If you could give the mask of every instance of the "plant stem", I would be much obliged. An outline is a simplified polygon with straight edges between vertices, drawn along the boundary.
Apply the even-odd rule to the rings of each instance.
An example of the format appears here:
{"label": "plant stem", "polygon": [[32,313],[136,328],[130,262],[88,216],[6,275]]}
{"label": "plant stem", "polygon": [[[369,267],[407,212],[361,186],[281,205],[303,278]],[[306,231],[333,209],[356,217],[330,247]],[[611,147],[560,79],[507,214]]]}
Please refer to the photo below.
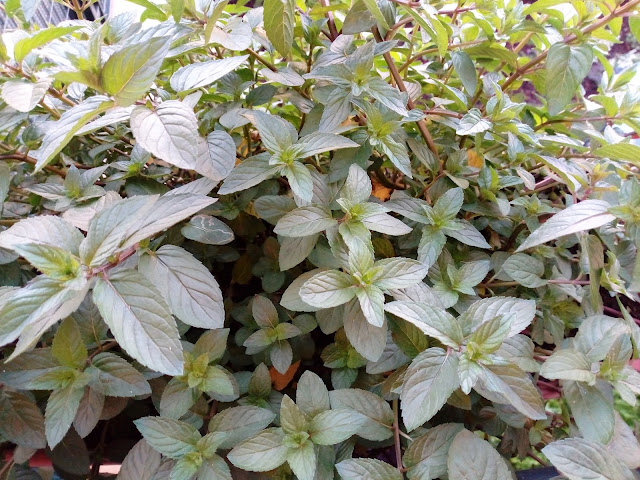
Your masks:
{"label": "plant stem", "polygon": [[[326,16],[328,21],[328,25],[330,33],[330,38],[333,42],[337,37],[338,33],[333,16],[331,11],[327,11]],[[329,0],[320,0],[321,5],[324,7],[330,7]]]}
{"label": "plant stem", "polygon": [[[403,92],[407,92],[406,87],[402,78],[390,54],[388,52],[383,55],[385,60],[393,78],[396,83],[399,90]],[[434,141],[426,126],[424,119],[420,119],[417,123],[418,128],[426,143],[429,148],[438,159],[438,151]],[[382,38],[376,27],[374,27],[373,32],[377,42],[383,42]],[[409,95],[407,105],[411,109],[415,108],[415,104]]]}
{"label": "plant stem", "polygon": [[[23,161],[35,165],[37,164],[37,160],[25,154],[14,153],[12,154],[0,154],[0,160],[12,160]],[[44,169],[56,174],[64,178],[66,177],[66,171],[50,166],[45,166]]]}
{"label": "plant stem", "polygon": [[404,469],[402,462],[402,450],[400,440],[399,416],[398,405],[398,399],[394,399],[392,403],[394,416],[394,421],[393,425],[395,449],[396,463],[398,470],[402,472]]}

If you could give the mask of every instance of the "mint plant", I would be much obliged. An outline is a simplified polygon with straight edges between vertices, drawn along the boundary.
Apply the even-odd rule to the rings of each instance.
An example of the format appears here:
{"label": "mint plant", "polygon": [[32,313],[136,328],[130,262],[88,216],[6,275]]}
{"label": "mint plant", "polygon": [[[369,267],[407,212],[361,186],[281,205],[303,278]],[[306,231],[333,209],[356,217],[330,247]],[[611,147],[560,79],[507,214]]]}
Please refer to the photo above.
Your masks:
{"label": "mint plant", "polygon": [[119,480],[223,480],[236,479],[359,480],[516,479],[518,470],[551,465],[563,479],[633,480],[640,465],[637,425],[627,425],[619,412],[636,406],[640,388],[639,357],[640,227],[640,102],[633,70],[609,54],[619,41],[637,42],[640,34],[640,0],[582,1],[354,0],[350,2],[197,0],[135,1],[144,12],[90,21],[83,16],[91,1],[58,1],[75,11],[76,19],[42,29],[31,25],[38,0],[4,1],[1,13],[20,27],[0,34],[0,423],[1,479],[41,476],[29,467],[41,449],[62,479],[98,478],[102,463],[120,464]]}

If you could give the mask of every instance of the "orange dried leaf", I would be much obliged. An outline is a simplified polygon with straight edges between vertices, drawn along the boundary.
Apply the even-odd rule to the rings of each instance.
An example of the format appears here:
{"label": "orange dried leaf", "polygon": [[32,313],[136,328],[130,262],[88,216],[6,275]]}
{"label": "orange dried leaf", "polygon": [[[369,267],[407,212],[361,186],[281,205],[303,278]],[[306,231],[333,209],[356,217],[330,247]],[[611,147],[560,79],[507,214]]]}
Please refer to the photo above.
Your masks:
{"label": "orange dried leaf", "polygon": [[387,201],[390,197],[393,189],[383,186],[375,176],[371,176],[372,186],[372,195],[382,201]]}
{"label": "orange dried leaf", "polygon": [[481,169],[484,165],[484,158],[480,155],[474,150],[470,148],[467,152],[468,165],[471,167],[477,168]]}
{"label": "orange dried leaf", "polygon": [[270,374],[274,389],[280,391],[284,389],[291,381],[295,375],[300,365],[300,360],[291,365],[285,374],[282,374],[273,367],[270,368]]}

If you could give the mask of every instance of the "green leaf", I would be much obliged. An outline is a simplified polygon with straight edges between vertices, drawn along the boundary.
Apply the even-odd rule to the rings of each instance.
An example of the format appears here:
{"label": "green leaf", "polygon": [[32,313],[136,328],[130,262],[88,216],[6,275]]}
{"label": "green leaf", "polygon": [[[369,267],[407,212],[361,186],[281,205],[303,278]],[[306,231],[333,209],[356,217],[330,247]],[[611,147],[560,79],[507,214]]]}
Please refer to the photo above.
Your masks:
{"label": "green leaf", "polygon": [[185,323],[197,327],[209,329],[222,328],[224,323],[224,310],[222,294],[216,280],[206,267],[192,255],[180,247],[169,245],[165,245],[156,251],[142,257],[139,266],[140,272],[148,278],[157,279],[155,285],[169,304],[172,313]]}
{"label": "green leaf", "polygon": [[47,443],[51,449],[60,443],[72,424],[84,393],[84,389],[75,384],[74,382],[63,388],[54,390],[48,398],[45,414],[45,427]]}
{"label": "green leaf", "polygon": [[390,28],[387,22],[385,17],[377,3],[376,0],[363,0],[364,3],[367,9],[371,14],[379,25],[384,29],[387,30]]}
{"label": "green leaf", "polygon": [[1,92],[2,99],[11,107],[20,112],[27,113],[34,109],[44,97],[48,90],[50,83],[48,80],[41,80],[34,83],[29,81],[17,79],[7,81],[2,85]]}
{"label": "green leaf", "polygon": [[614,220],[614,216],[608,213],[610,206],[607,202],[600,200],[593,200],[589,199],[572,205],[556,214],[548,220],[532,233],[520,246],[515,252],[519,252],[564,236],[579,232],[598,228]]}
{"label": "green leaf", "polygon": [[289,448],[283,445],[284,435],[281,429],[274,428],[270,428],[260,433],[254,437],[241,443],[232,449],[227,456],[228,460],[235,466],[244,470],[260,472],[272,470],[283,464],[287,459],[287,455]]}
{"label": "green leaf", "polygon": [[613,436],[615,425],[615,420],[613,404],[596,386],[590,386],[582,382],[566,381],[563,385],[563,394],[570,408],[575,422],[584,438],[606,444],[610,441]]}
{"label": "green leaf", "polygon": [[316,448],[312,442],[307,441],[299,447],[290,449],[287,456],[287,460],[293,472],[298,480],[314,480],[316,471],[317,459]]}
{"label": "green leaf", "polygon": [[359,459],[352,459],[344,460],[335,466],[342,480],[402,480],[403,476],[397,469],[386,463],[375,459],[357,458]]}
{"label": "green leaf", "polygon": [[213,365],[208,367],[207,371],[202,381],[201,388],[209,393],[210,395],[215,394],[226,396],[233,396],[237,398],[238,394],[238,387],[233,375],[225,369],[217,365]]}
{"label": "green leaf", "polygon": [[451,57],[453,66],[465,89],[470,96],[475,94],[477,87],[477,73],[473,62],[469,56],[463,50],[451,52]]}
{"label": "green leaf", "polygon": [[[180,419],[197,401],[201,394],[200,390],[190,387],[186,381],[178,377],[173,377],[167,384],[162,393],[159,404],[159,412],[161,416],[174,419]],[[202,387],[201,383],[197,387]]]}
{"label": "green leaf", "polygon": [[458,366],[458,357],[453,353],[448,353],[439,348],[429,348],[416,357],[409,367],[405,375],[401,395],[402,418],[407,429],[411,431],[423,424],[435,415],[445,403],[449,397],[459,386],[457,370]]}
{"label": "green leaf", "polygon": [[317,243],[320,234],[313,234],[313,235],[302,237],[283,237],[279,238],[280,246],[278,264],[279,262],[280,271],[287,271],[294,267],[306,259],[310,255]]}
{"label": "green leaf", "polygon": [[358,430],[357,435],[368,440],[377,441],[386,440],[392,436],[392,432],[391,427],[394,420],[394,416],[389,404],[377,395],[368,391],[354,388],[334,390],[330,392],[331,406],[334,409],[350,409],[358,412],[367,418],[362,427]]}
{"label": "green leaf", "polygon": [[179,334],[169,309],[158,290],[143,276],[136,271],[124,270],[98,281],[94,288],[93,299],[105,321],[108,325],[115,338],[128,354],[144,365],[157,371],[170,375],[181,375],[183,370],[182,349],[179,340]]}
{"label": "green leaf", "polygon": [[175,100],[167,100],[159,105],[154,111],[142,106],[138,106],[132,111],[130,119],[131,129],[136,140],[140,146],[152,154],[178,168],[195,169],[198,160],[199,142],[198,126],[197,119],[192,109],[182,102]]}
{"label": "green leaf", "polygon": [[511,471],[505,460],[491,445],[468,430],[462,430],[454,439],[449,448],[448,465],[448,474],[450,478],[460,480],[515,480],[515,476]]}
{"label": "green leaf", "polygon": [[46,447],[46,441],[44,423],[44,417],[36,404],[28,397],[17,392],[3,390],[0,394],[0,433],[7,440],[20,446],[36,449],[41,449]]}
{"label": "green leaf", "polygon": [[265,0],[264,5],[264,28],[269,40],[283,57],[287,57],[291,49],[294,37],[295,17],[295,2],[292,0]]}
{"label": "green leaf", "polygon": [[484,354],[492,353],[500,347],[508,335],[515,316],[515,313],[506,315],[498,316],[491,320],[480,325],[472,334],[468,341],[467,349],[469,350],[472,343],[473,342],[475,348]]}
{"label": "green leaf", "polygon": [[39,171],[51,162],[66,146],[71,140],[78,130],[85,125],[96,116],[112,107],[114,103],[105,96],[93,96],[78,104],[65,112],[46,132],[39,149],[31,153],[37,160],[35,168],[35,172]]}
{"label": "green leaf", "polygon": [[154,81],[169,50],[171,37],[155,37],[146,42],[126,46],[113,54],[104,65],[100,73],[100,82],[105,91],[114,97],[118,105],[126,107],[133,104],[146,94]]}
{"label": "green leaf", "polygon": [[48,245],[31,243],[16,245],[12,248],[41,272],[50,277],[62,281],[71,279],[78,276],[80,267],[80,263],[78,259],[65,249]]}
{"label": "green leaf", "polygon": [[222,221],[210,215],[195,215],[181,230],[181,234],[187,238],[203,244],[216,245],[224,245],[234,241],[234,234],[232,229]]}
{"label": "green leaf", "polygon": [[9,363],[4,363],[0,365],[0,382],[15,389],[32,389],[34,385],[42,375],[59,368],[57,361],[53,358],[50,349],[41,348],[26,352]]}
{"label": "green leaf", "polygon": [[357,288],[356,293],[362,313],[368,322],[375,327],[381,327],[385,324],[384,307],[384,295],[381,289],[372,285],[361,287],[362,288]]}
{"label": "green leaf", "polygon": [[106,352],[102,352],[94,356],[91,361],[91,365],[86,371],[91,377],[89,383],[92,388],[100,392],[106,396],[123,397],[129,397],[147,395],[151,393],[151,389],[148,383],[141,373],[132,366],[125,360],[112,353]]}
{"label": "green leaf", "polygon": [[201,437],[197,430],[189,424],[176,420],[160,417],[154,417],[148,416],[134,421],[136,426],[147,442],[153,449],[170,458],[178,458],[188,453],[196,451],[196,444]]}
{"label": "green leaf", "polygon": [[633,480],[635,475],[600,444],[586,439],[574,438],[570,438],[554,442],[541,449],[543,453],[562,474],[570,480]]}
{"label": "green leaf", "polygon": [[236,406],[224,410],[214,416],[209,424],[209,431],[214,431],[227,433],[226,437],[220,444],[219,449],[228,449],[249,438],[263,430],[273,421],[276,416],[273,412],[264,408],[260,408],[255,406]]}
{"label": "green leaf", "polygon": [[337,224],[337,220],[332,217],[330,210],[326,207],[314,205],[298,208],[286,214],[278,221],[274,231],[276,234],[288,237],[306,237],[323,231]]}
{"label": "green leaf", "polygon": [[308,421],[304,413],[300,410],[292,399],[288,395],[284,395],[281,403],[280,414],[280,421],[282,430],[286,434],[295,434],[307,431],[308,425]]}
{"label": "green leaf", "polygon": [[29,37],[17,41],[14,47],[14,59],[19,63],[33,50],[42,46],[56,39],[76,31],[82,27],[75,25],[74,26],[58,27],[52,27],[38,31]]}
{"label": "green leaf", "polygon": [[170,83],[171,87],[178,93],[210,85],[224,76],[239,67],[248,58],[248,54],[243,56],[233,57],[190,64],[180,68],[171,76]]}
{"label": "green leaf", "polygon": [[385,311],[405,320],[416,326],[424,333],[429,336],[436,338],[445,345],[455,348],[457,348],[462,344],[463,338],[462,330],[454,317],[444,310],[435,308],[425,303],[418,303],[402,301],[396,301],[385,304]]}
{"label": "green leaf", "polygon": [[304,283],[300,289],[300,297],[305,303],[322,308],[327,308],[341,305],[347,302],[355,296],[357,290],[350,275],[334,270],[324,271],[313,276]]}
{"label": "green leaf", "polygon": [[88,357],[88,353],[77,324],[72,318],[68,317],[60,324],[57,330],[52,343],[52,353],[61,365],[80,369],[82,370]]}
{"label": "green leaf", "polygon": [[509,276],[523,286],[530,288],[537,288],[548,283],[540,277],[544,274],[544,263],[535,257],[520,253],[512,255],[503,263],[502,268]]}
{"label": "green leaf", "polygon": [[134,445],[132,449],[127,454],[123,461],[116,480],[126,480],[130,479],[145,480],[152,480],[161,463],[161,455],[148,444],[146,440],[142,439]]}
{"label": "green leaf", "polygon": [[426,434],[419,437],[410,443],[403,456],[403,463],[407,469],[407,477],[411,480],[433,480],[446,474],[448,457],[450,447],[456,435],[464,429],[463,424],[449,423],[445,423],[430,429]]}
{"label": "green leaf", "polygon": [[296,144],[297,146],[301,147],[298,158],[305,158],[325,152],[346,148],[358,148],[361,146],[353,141],[343,136],[330,133],[318,132],[301,137]]}
{"label": "green leaf", "polygon": [[582,353],[573,349],[567,348],[554,352],[550,357],[546,359],[540,370],[540,375],[548,379],[553,380],[557,379],[564,380],[570,380],[589,383],[590,385],[594,385],[596,380],[596,375],[591,372],[591,361]]}
{"label": "green leaf", "polygon": [[549,114],[555,115],[563,111],[566,105],[570,102],[578,88],[590,70],[593,59],[593,51],[590,45],[572,45],[562,42],[556,42],[549,49],[546,61],[546,77],[545,88]]}
{"label": "green leaf", "polygon": [[341,409],[336,409],[323,412],[314,417],[309,424],[309,431],[310,439],[317,445],[334,445],[347,439],[358,432],[367,420],[365,416],[356,411],[346,408]]}
{"label": "green leaf", "polygon": [[598,156],[605,157],[615,160],[626,161],[638,166],[640,166],[640,146],[629,143],[617,143],[603,146],[597,149],[593,153]]}
{"label": "green leaf", "polygon": [[593,362],[603,360],[609,352],[616,341],[620,338],[629,334],[626,323],[617,318],[609,317],[605,315],[591,315],[583,320],[573,341],[573,348],[586,355],[589,360]]}

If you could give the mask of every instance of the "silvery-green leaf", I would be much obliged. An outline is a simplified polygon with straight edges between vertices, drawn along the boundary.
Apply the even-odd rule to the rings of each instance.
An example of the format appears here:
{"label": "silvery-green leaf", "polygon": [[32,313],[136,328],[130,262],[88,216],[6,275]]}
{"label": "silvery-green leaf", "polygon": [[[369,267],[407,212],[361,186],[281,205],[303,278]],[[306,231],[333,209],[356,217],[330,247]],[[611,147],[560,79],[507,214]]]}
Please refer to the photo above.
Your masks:
{"label": "silvery-green leaf", "polygon": [[225,195],[247,189],[254,186],[271,177],[278,174],[283,167],[276,165],[270,165],[268,161],[269,156],[257,155],[259,156],[249,157],[234,167],[230,174],[226,178],[218,191],[219,195]]}
{"label": "silvery-green leaf", "polygon": [[222,449],[227,449],[232,447],[261,431],[269,425],[275,417],[274,413],[267,409],[254,406],[238,406],[226,409],[214,416],[209,424],[209,431],[214,432],[224,432],[228,434],[219,446]]}
{"label": "silvery-green leaf", "polygon": [[355,298],[345,305],[344,314],[344,325],[345,333],[349,341],[360,355],[371,361],[377,361],[383,353],[386,344],[387,330],[386,319],[384,319],[382,326],[378,327],[370,323],[365,316],[360,306],[360,304]]}
{"label": "silvery-green leaf", "polygon": [[146,42],[126,46],[112,55],[103,66],[100,75],[100,82],[105,91],[114,97],[119,105],[125,107],[131,105],[146,93],[155,79],[168,52],[171,41],[170,37],[155,37]]}
{"label": "silvery-green leaf", "polygon": [[615,416],[615,425],[614,436],[606,447],[609,452],[628,467],[632,469],[640,467],[640,444],[633,431],[616,411]]}
{"label": "silvery-green leaf", "polygon": [[356,148],[360,145],[343,136],[330,133],[317,132],[301,137],[296,144],[301,147],[301,150],[298,158],[304,158],[325,152],[345,148]]}
{"label": "silvery-green leaf", "polygon": [[515,252],[519,252],[564,236],[579,232],[598,228],[610,222],[616,218],[607,211],[611,206],[606,201],[589,199],[578,203],[574,204],[554,215],[531,234],[520,246]]}
{"label": "silvery-green leaf", "polygon": [[198,160],[198,141],[199,137],[197,119],[192,109],[181,102],[176,100],[167,100],[156,107],[155,112],[143,106],[138,106],[132,111],[130,121],[132,132],[139,145],[146,150],[161,159],[180,168],[189,169],[194,169]]}
{"label": "silvery-green leaf", "polygon": [[171,87],[177,92],[181,92],[207,86],[231,72],[241,65],[248,57],[248,54],[243,56],[233,57],[216,60],[211,60],[206,62],[192,63],[186,66],[180,68],[171,76],[170,83]]}
{"label": "silvery-green leaf", "polygon": [[418,256],[418,260],[428,268],[430,268],[437,260],[446,242],[446,236],[442,231],[434,229],[430,226],[426,226],[422,231],[421,239],[417,249]]}
{"label": "silvery-green leaf", "polygon": [[474,135],[488,130],[492,127],[492,123],[483,117],[481,112],[476,108],[472,108],[463,116],[456,131],[456,135]]}
{"label": "silvery-green leaf", "polygon": [[624,321],[620,319],[611,317],[604,315],[591,315],[583,320],[573,341],[573,347],[584,354],[592,362],[603,360],[610,350],[618,338],[628,335],[628,328]]}
{"label": "silvery-green leaf", "polygon": [[235,165],[236,161],[236,147],[234,142],[230,135],[223,131],[213,131],[204,139],[199,137],[199,151],[197,161],[194,169],[202,175],[214,181],[220,181],[227,177]]}
{"label": "silvery-green leaf", "polygon": [[13,58],[19,63],[32,51],[56,39],[74,32],[81,27],[78,25],[71,25],[69,26],[54,26],[37,31],[31,35],[19,39],[13,47]]}
{"label": "silvery-green leaf", "polygon": [[214,245],[224,245],[234,241],[234,234],[232,229],[222,221],[210,215],[195,215],[181,230],[182,235],[189,239],[200,243]]}
{"label": "silvery-green leaf", "polygon": [[139,268],[140,272],[148,278],[155,279],[155,285],[167,300],[173,314],[189,325],[209,329],[222,328],[224,323],[224,311],[222,294],[216,280],[205,266],[188,252],[179,247],[171,245],[165,245],[156,251],[143,256],[140,261]]}
{"label": "silvery-green leaf", "polygon": [[465,89],[468,95],[472,96],[475,94],[477,87],[477,75],[474,63],[470,57],[462,50],[451,52],[451,57],[453,66]]}
{"label": "silvery-green leaf", "polygon": [[157,451],[170,458],[179,458],[184,455],[196,450],[196,444],[201,437],[197,430],[192,426],[184,422],[168,418],[147,416],[134,421],[134,423],[149,445]]}
{"label": "silvery-green leaf", "polygon": [[91,375],[89,384],[92,388],[102,393],[106,396],[121,397],[131,397],[141,395],[146,395],[151,393],[150,386],[141,373],[132,366],[124,359],[110,352],[103,352],[98,354],[92,359],[91,366],[85,371]]}
{"label": "silvery-green leaf", "polygon": [[491,247],[481,233],[469,222],[463,219],[454,219],[449,222],[447,227],[443,227],[442,230],[446,235],[457,240],[466,245],[479,248],[489,249]]}
{"label": "silvery-green leaf", "polygon": [[376,278],[375,283],[379,288],[386,289],[400,289],[409,287],[418,283],[427,275],[427,268],[420,262],[413,260],[400,257],[380,260],[375,265],[382,268],[382,277]]}
{"label": "silvery-green leaf", "polygon": [[3,391],[0,395],[0,433],[11,442],[21,446],[37,449],[46,448],[46,441],[44,425],[44,417],[37,405],[31,398],[18,392],[8,391]]}
{"label": "silvery-green leaf", "polygon": [[335,89],[333,93],[325,104],[319,125],[319,131],[330,132],[335,130],[343,122],[347,119],[353,108],[351,102],[352,96],[341,89]]}
{"label": "silvery-green leaf", "polygon": [[280,68],[275,72],[267,68],[262,69],[259,73],[268,79],[269,81],[279,83],[283,85],[290,86],[299,86],[303,85],[305,80],[297,72],[292,69],[288,67],[283,67],[285,68]]}
{"label": "silvery-green leaf", "polygon": [[344,460],[335,466],[342,480],[402,480],[402,475],[397,469],[386,463],[376,459],[359,458]]}
{"label": "silvery-green leaf", "polygon": [[589,383],[590,385],[594,385],[596,380],[595,374],[591,372],[591,361],[582,353],[573,349],[566,348],[555,352],[548,358],[544,362],[540,370],[540,375],[551,380],[570,380]]}
{"label": "silvery-green leaf", "polygon": [[0,247],[12,250],[14,246],[28,243],[48,245],[66,250],[75,255],[79,254],[79,246],[83,239],[82,233],[66,221],[58,217],[50,215],[42,215],[21,220],[6,230],[0,232]]}
{"label": "silvery-green leaf", "polygon": [[384,307],[384,295],[381,289],[373,285],[357,288],[356,293],[360,306],[361,310],[367,321],[375,327],[381,327],[385,324]]}
{"label": "silvery-green leaf", "polygon": [[283,445],[284,435],[281,429],[274,428],[270,428],[247,440],[234,447],[227,456],[228,460],[235,466],[244,470],[253,471],[267,471],[275,469],[281,465],[286,461],[289,448]]}
{"label": "silvery-green leaf", "polygon": [[113,106],[113,102],[106,97],[98,95],[89,98],[68,110],[55,122],[48,128],[38,150],[33,151],[31,155],[37,159],[35,171],[39,171],[53,160],[71,140],[77,131],[81,128],[97,115],[107,110]]}
{"label": "silvery-green leaf", "polygon": [[388,403],[376,394],[365,390],[351,388],[334,390],[330,392],[331,406],[335,409],[348,408],[356,411],[368,418],[357,433],[357,435],[363,438],[374,441],[381,441],[391,437],[392,433],[391,427],[393,423],[394,419],[393,413]]}
{"label": "silvery-green leaf", "polygon": [[102,128],[108,126],[118,123],[124,122],[129,120],[132,111],[134,107],[130,106],[128,107],[114,107],[107,110],[104,115],[88,123],[75,132],[75,136],[86,135]]}
{"label": "silvery-green leaf", "polygon": [[385,309],[387,312],[397,316],[411,323],[417,327],[427,335],[436,338],[445,345],[455,348],[459,347],[463,340],[463,335],[457,320],[445,310],[435,308],[425,303],[418,303],[403,301],[395,301],[386,304]]}
{"label": "silvery-green leaf", "polygon": [[94,429],[100,419],[103,410],[105,398],[103,394],[94,390],[87,386],[84,390],[84,394],[81,400],[73,422],[73,426],[77,433],[83,438],[87,437]]}
{"label": "silvery-green leaf", "polygon": [[525,254],[519,253],[510,256],[503,264],[502,268],[509,276],[520,284],[526,287],[535,288],[545,285],[548,282],[540,277],[544,274],[544,264],[538,258]]}
{"label": "silvery-green leaf", "polygon": [[160,465],[161,459],[160,453],[153,448],[143,439],[134,445],[122,462],[120,470],[116,480],[129,480],[133,479],[142,480],[152,480]]}
{"label": "silvery-green leaf", "polygon": [[531,323],[535,316],[536,308],[535,301],[531,300],[526,300],[513,297],[493,297],[480,300],[472,304],[464,314],[459,317],[459,322],[465,335],[469,334],[481,324],[490,320],[498,316],[512,313],[516,316],[512,324],[510,332],[508,336],[512,336],[519,333],[523,330]]}
{"label": "silvery-green leaf", "polygon": [[296,402],[298,406],[305,414],[311,418],[322,412],[331,409],[329,393],[326,386],[320,377],[308,369],[301,376],[296,389]]}
{"label": "silvery-green leaf", "polygon": [[398,236],[410,233],[412,229],[401,221],[385,213],[365,217],[361,220],[364,226],[366,226],[369,230],[390,235]]}
{"label": "silvery-green leaf", "polygon": [[468,339],[469,343],[472,342],[479,347],[480,351],[485,354],[492,353],[499,348],[508,335],[515,316],[513,313],[495,317],[495,318],[489,321],[481,324]]}
{"label": "silvery-green leaf", "polygon": [[123,249],[134,245],[142,240],[146,239],[180,222],[217,201],[215,199],[202,194],[185,192],[183,193],[177,192],[176,189],[158,198],[150,212],[148,211],[142,220],[138,223],[129,228],[126,238],[120,248]]}
{"label": "silvery-green leaf", "polygon": [[143,276],[135,271],[125,270],[98,281],[93,291],[93,299],[105,321],[109,326],[115,338],[128,354],[151,369],[170,375],[181,375],[183,368],[182,348],[180,344],[178,330],[169,308],[159,291]]}
{"label": "silvery-green leaf", "polygon": [[463,430],[458,433],[449,447],[448,466],[448,477],[462,480],[515,480],[515,476],[508,466],[505,460],[491,445],[468,430]]}
{"label": "silvery-green leaf", "polygon": [[316,269],[306,272],[298,276],[286,289],[281,298],[280,304],[287,310],[305,312],[314,312],[324,307],[314,307],[304,302],[300,295],[300,290],[304,283],[319,273],[327,270],[323,269]]}
{"label": "silvery-green leaf", "polygon": [[346,408],[329,410],[316,415],[309,424],[309,432],[311,440],[318,445],[333,445],[341,442],[356,434],[368,418],[356,411]]}
{"label": "silvery-green leaf", "polygon": [[334,270],[329,270],[316,274],[304,282],[299,291],[300,298],[309,305],[324,308],[334,307],[345,303],[352,299],[356,294],[356,289],[353,278],[346,273]]}
{"label": "silvery-green leaf", "polygon": [[457,372],[458,358],[455,354],[446,352],[439,348],[429,348],[416,357],[405,374],[401,397],[402,417],[406,427],[409,431],[413,430],[423,424],[435,415],[445,403],[452,392],[458,388],[459,384]]}
{"label": "silvery-green leaf", "polygon": [[294,434],[304,432],[306,432],[308,425],[308,420],[304,413],[300,410],[292,399],[288,395],[284,395],[281,403],[280,414],[280,419],[281,427],[285,434]]}
{"label": "silvery-green leaf", "polygon": [[586,439],[574,438],[569,438],[549,444],[541,450],[545,455],[560,472],[570,480],[632,480],[636,478],[633,473],[610,453],[606,451],[604,445]]}
{"label": "silvery-green leaf", "polygon": [[101,265],[117,250],[120,244],[126,237],[128,230],[135,222],[139,221],[157,200],[158,196],[136,196],[121,201],[97,213],[90,223],[87,236],[80,245],[80,256],[84,264],[94,267]]}
{"label": "silvery-green leaf", "polygon": [[419,437],[410,443],[403,456],[403,464],[408,468],[407,477],[411,480],[432,480],[442,476],[447,472],[447,464],[449,449],[456,435],[464,429],[463,425],[455,423],[444,423],[428,430],[426,434]]}
{"label": "silvery-green leaf", "polygon": [[314,480],[316,472],[317,458],[316,448],[311,441],[307,441],[299,447],[290,449],[287,456],[287,460],[290,467],[298,480]]}
{"label": "silvery-green leaf", "polygon": [[45,430],[47,439],[47,443],[51,449],[59,444],[71,426],[84,393],[84,389],[79,387],[72,382],[68,386],[53,391],[49,397],[45,413]]}
{"label": "silvery-green leaf", "polygon": [[613,404],[596,386],[591,386],[582,382],[567,381],[563,383],[563,393],[571,410],[572,416],[582,435],[586,439],[606,444],[612,439],[615,428],[615,420]]}
{"label": "silvery-green leaf", "polygon": [[[251,27],[248,23],[243,21],[242,17],[234,17],[222,28],[214,28],[208,40],[212,43],[217,43],[221,45],[225,48],[234,51],[241,51],[250,47],[252,42],[252,31]],[[234,70],[237,67],[233,67],[230,71]]]}
{"label": "silvery-green leaf", "polygon": [[316,244],[319,237],[319,233],[301,237],[288,237],[284,236],[280,238],[279,263],[280,270],[283,271],[289,270],[305,260],[312,251]]}
{"label": "silvery-green leaf", "polygon": [[531,380],[530,376],[514,365],[487,365],[475,386],[476,391],[490,400],[500,403],[508,403],[521,413],[534,420],[541,420],[546,419],[543,402],[540,393]]}
{"label": "silvery-green leaf", "polygon": [[17,79],[13,79],[6,82],[2,85],[1,92],[2,99],[11,107],[20,112],[30,112],[43,98],[49,88],[50,82],[47,78],[34,83],[29,81]]}
{"label": "silvery-green leaf", "polygon": [[313,197],[313,178],[308,168],[297,160],[288,165],[283,167],[281,171],[281,175],[285,176],[294,195],[299,198],[304,202],[310,202]]}

